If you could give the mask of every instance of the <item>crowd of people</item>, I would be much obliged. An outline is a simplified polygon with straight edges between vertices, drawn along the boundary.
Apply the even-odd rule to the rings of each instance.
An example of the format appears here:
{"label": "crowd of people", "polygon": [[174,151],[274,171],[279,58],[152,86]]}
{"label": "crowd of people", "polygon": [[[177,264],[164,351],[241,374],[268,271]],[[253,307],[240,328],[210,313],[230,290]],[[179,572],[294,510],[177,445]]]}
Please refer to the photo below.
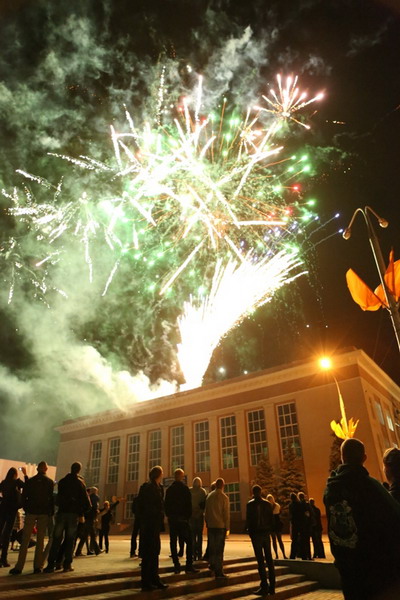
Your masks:
{"label": "crowd of people", "polygon": [[[324,496],[330,547],[340,573],[345,600],[398,600],[400,596],[400,451],[397,447],[387,450],[382,458],[387,481],[384,485],[370,476],[364,466],[366,458],[364,445],[359,439],[345,439],[341,447],[341,465],[329,476]],[[20,479],[16,468],[11,468],[1,483],[0,523],[1,567],[10,567],[7,555],[12,528],[22,506],[25,516],[17,563],[10,571],[11,576],[22,574],[34,527],[36,534],[34,557],[34,573],[50,573],[62,568],[64,572],[72,571],[73,556],[81,556],[86,543],[87,554],[98,554],[109,551],[109,534],[113,511],[120,500],[106,501],[101,509],[97,487],[86,489],[79,462],[72,463],[71,472],[58,482],[58,492],[54,495],[54,483],[46,474],[48,465],[43,461],[37,465],[37,475],[29,479],[23,467],[24,482]],[[159,576],[160,533],[164,531],[165,517],[168,521],[170,549],[174,572],[198,573],[196,561],[207,561],[208,574],[218,581],[228,577],[224,571],[224,555],[225,541],[230,529],[230,506],[223,479],[218,477],[207,494],[199,477],[194,477],[191,488],[186,484],[184,470],[179,468],[174,471],[174,480],[164,493],[162,466],[154,466],[131,504],[134,517],[130,557],[141,556],[141,585],[143,592],[169,587]],[[250,538],[257,563],[260,583],[254,593],[263,596],[275,594],[275,570],[272,550],[278,560],[278,546],[283,558],[287,559],[282,537],[281,507],[271,493],[264,497],[260,485],[253,485],[251,498],[246,505],[246,530]],[[307,499],[303,492],[292,492],[288,509],[291,541],[290,559],[312,560],[325,558],[322,530],[321,512],[313,498]],[[203,525],[207,526],[207,546],[203,554]],[[50,541],[44,545],[46,532]],[[185,565],[180,563],[185,554]]]}
{"label": "crowd of people", "polygon": [[[5,478],[0,484],[1,499],[0,508],[0,525],[1,567],[10,567],[8,560],[8,550],[14,523],[19,523],[21,508],[24,513],[24,525],[19,538],[20,546],[16,565],[10,571],[10,575],[18,575],[22,573],[25,563],[28,549],[32,544],[32,531],[36,533],[34,560],[34,573],[50,573],[61,569],[65,572],[73,571],[73,556],[81,556],[83,545],[87,545],[87,555],[103,553],[102,544],[104,540],[105,552],[109,550],[108,537],[113,510],[119,501],[110,502],[106,501],[101,509],[97,488],[86,488],[84,480],[80,475],[82,466],[78,461],[72,464],[70,473],[59,481],[56,496],[54,492],[55,482],[46,475],[48,468],[46,461],[41,461],[37,467],[37,475],[28,479],[25,468],[21,467],[24,477],[24,482],[19,478],[17,469],[10,468]],[[44,545],[46,533],[48,537],[48,544]],[[99,543],[97,543],[97,531],[99,535]]]}
{"label": "crowd of people", "polygon": [[[170,545],[170,555],[175,573],[180,573],[183,568],[187,574],[199,572],[192,562],[200,560],[207,561],[209,574],[219,581],[227,578],[223,566],[225,540],[230,529],[230,509],[229,498],[224,492],[225,483],[222,477],[213,482],[209,494],[203,487],[200,477],[194,477],[191,488],[186,485],[184,471],[179,468],[175,470],[173,483],[164,491],[162,486],[163,472],[162,467],[156,466],[150,471],[149,481],[142,485],[138,495],[133,502],[134,524],[131,542],[131,557],[136,557],[137,539],[139,533],[139,555],[141,559],[141,582],[143,591],[166,588],[167,584],[160,579],[158,569],[158,559],[160,551],[160,534],[164,529],[164,515],[168,521]],[[282,538],[283,525],[280,506],[271,494],[263,498],[261,486],[253,485],[252,496],[247,505],[246,516],[246,530],[250,537],[257,562],[261,585],[254,592],[258,595],[273,595],[275,591],[275,572],[271,549],[271,544],[278,559],[278,544],[283,558],[287,559]],[[308,503],[302,493],[292,499],[290,511],[292,530],[292,541],[291,558],[311,559],[309,538],[313,540],[314,558],[325,558],[321,535],[322,531],[321,514],[312,498]],[[207,527],[207,546],[203,555],[203,536],[204,522]],[[186,549],[184,568],[180,560],[184,555]]]}

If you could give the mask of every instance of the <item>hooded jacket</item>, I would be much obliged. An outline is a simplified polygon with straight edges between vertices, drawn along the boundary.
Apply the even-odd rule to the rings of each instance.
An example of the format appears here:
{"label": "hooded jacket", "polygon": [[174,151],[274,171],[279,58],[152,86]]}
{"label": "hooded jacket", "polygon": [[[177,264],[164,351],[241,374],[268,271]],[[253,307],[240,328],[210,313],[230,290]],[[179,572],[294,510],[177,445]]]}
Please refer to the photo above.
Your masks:
{"label": "hooded jacket", "polygon": [[400,579],[400,506],[377,480],[369,476],[368,471],[362,466],[353,466],[343,463],[328,479],[324,497],[328,522],[328,532],[331,548],[344,585],[357,586],[361,593],[360,597],[371,598],[371,594]]}

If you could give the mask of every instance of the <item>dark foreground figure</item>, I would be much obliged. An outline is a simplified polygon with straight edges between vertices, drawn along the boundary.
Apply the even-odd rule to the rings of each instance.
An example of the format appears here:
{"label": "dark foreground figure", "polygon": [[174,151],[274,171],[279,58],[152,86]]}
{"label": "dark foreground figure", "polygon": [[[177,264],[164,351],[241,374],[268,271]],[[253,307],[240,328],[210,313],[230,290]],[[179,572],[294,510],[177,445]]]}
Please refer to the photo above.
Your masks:
{"label": "dark foreground figure", "polygon": [[356,439],[346,439],[341,446],[342,463],[328,480],[324,498],[328,520],[328,532],[332,553],[341,576],[343,593],[346,600],[400,600],[400,506],[377,480],[369,476],[368,471],[363,467],[366,457],[363,443]]}
{"label": "dark foreground figure", "polygon": [[[253,497],[247,504],[246,511],[246,528],[250,536],[258,566],[260,581],[260,587],[254,593],[260,595],[275,594],[275,574],[274,565],[271,552],[271,541],[270,537],[274,526],[273,515],[273,508],[270,502],[261,497],[261,486],[254,485],[252,489]],[[265,562],[268,564],[269,586],[268,583]]]}
{"label": "dark foreground figure", "polygon": [[160,532],[164,530],[164,513],[163,490],[161,483],[163,475],[163,469],[159,466],[154,466],[149,473],[149,481],[143,484],[140,489],[137,500],[137,512],[140,522],[140,550],[142,558],[141,569],[141,579],[142,591],[151,591],[157,589],[164,589],[169,587],[160,580],[158,570],[159,566],[160,542]]}

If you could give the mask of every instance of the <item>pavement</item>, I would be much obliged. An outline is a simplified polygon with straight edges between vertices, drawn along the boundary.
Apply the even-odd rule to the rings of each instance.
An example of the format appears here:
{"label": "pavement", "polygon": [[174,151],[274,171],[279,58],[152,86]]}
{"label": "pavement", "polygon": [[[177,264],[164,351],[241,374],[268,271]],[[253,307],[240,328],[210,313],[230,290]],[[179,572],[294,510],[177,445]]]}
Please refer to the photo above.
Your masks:
{"label": "pavement", "polygon": [[[103,553],[97,556],[82,556],[73,560],[74,575],[117,573],[123,571],[140,571],[138,558],[129,558],[130,548],[130,535],[121,534],[121,535],[110,536],[110,549],[108,554]],[[22,574],[18,576],[9,576],[9,571],[16,563],[19,552],[10,550],[8,556],[11,568],[0,568],[0,598],[7,599],[7,591],[3,589],[5,584],[10,582],[10,578],[26,582],[32,580],[32,587],[39,576],[41,580],[43,575],[33,575],[33,563],[34,547],[28,550],[26,563]],[[231,534],[227,540],[225,548],[225,559],[242,558],[254,558],[253,550],[248,535]],[[297,597],[296,600],[343,600],[343,594],[337,590],[321,590]],[[163,533],[161,542],[160,567],[168,567],[172,566],[169,547],[169,537]],[[319,562],[326,563],[333,562],[327,539],[323,539],[327,558]],[[289,555],[290,545],[289,536],[283,536],[286,554]],[[70,574],[66,573],[62,576],[67,584]],[[23,600],[23,590],[21,590],[21,600]]]}

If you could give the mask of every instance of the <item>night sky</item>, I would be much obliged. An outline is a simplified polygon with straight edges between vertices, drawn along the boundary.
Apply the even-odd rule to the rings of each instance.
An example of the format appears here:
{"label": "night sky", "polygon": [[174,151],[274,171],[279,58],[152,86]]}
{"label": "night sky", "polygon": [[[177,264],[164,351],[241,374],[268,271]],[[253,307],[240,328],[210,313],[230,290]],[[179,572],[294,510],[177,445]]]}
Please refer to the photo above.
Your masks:
{"label": "night sky", "polygon": [[[317,199],[316,211],[326,226],[309,238],[309,276],[246,319],[216,350],[205,381],[239,376],[245,367],[248,372],[351,346],[362,348],[400,385],[400,357],[387,312],[365,313],[351,300],[344,275],[351,266],[373,289],[380,283],[361,216],[357,218],[348,242],[337,231],[347,226],[355,209],[369,205],[390,223],[387,229],[376,228],[386,261],[391,247],[400,260],[400,219],[398,181],[400,166],[400,9],[397,2],[362,0],[268,2],[263,0],[245,2],[170,0],[58,2],[38,0],[0,1],[2,52],[0,59],[0,187],[9,191],[22,184],[15,171],[20,168],[57,182],[64,169],[46,154],[53,151],[72,156],[95,153],[108,133],[108,124],[120,118],[123,105],[140,107],[155,84],[150,75],[164,61],[175,65],[179,77],[185,64],[217,82],[213,91],[221,90],[234,104],[247,95],[259,96],[277,73],[299,75],[302,87],[314,92],[324,91],[325,97],[311,117],[312,128],[302,143],[315,150],[315,175],[304,184],[303,195]],[[65,418],[114,406],[106,394],[82,408],[78,398],[71,398],[79,389],[65,381],[52,397],[43,383],[47,373],[59,381],[59,372],[50,372],[53,355],[45,350],[51,345],[32,311],[30,335],[26,318],[20,323],[21,310],[31,305],[28,291],[23,304],[7,305],[8,289],[4,284],[0,297],[0,396],[3,430],[0,442],[0,456],[25,460],[55,459],[56,439],[50,430]],[[73,331],[80,340],[87,338],[113,366],[120,367],[109,348],[122,337],[122,326],[109,331],[109,344],[95,340],[93,320],[76,318]],[[9,200],[0,197],[1,244],[17,231],[8,211]],[[227,48],[242,37],[248,27],[251,31],[251,42],[245,48],[237,44],[230,63]],[[31,439],[20,441],[28,426],[32,430]],[[44,335],[42,347],[35,340],[34,330],[39,326],[37,337]],[[245,341],[252,340],[246,359]],[[66,319],[61,333],[66,336]],[[3,259],[0,268],[7,269]]]}

